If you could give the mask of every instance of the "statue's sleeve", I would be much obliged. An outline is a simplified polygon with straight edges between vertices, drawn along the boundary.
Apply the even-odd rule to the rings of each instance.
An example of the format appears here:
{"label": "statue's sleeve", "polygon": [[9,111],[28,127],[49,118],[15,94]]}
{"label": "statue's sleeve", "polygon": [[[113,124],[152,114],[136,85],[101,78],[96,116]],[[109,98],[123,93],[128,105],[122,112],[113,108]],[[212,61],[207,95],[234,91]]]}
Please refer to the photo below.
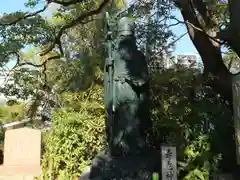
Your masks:
{"label": "statue's sleeve", "polygon": [[149,82],[149,76],[147,63],[145,57],[143,53],[139,51],[137,58],[138,66],[137,65],[138,71],[139,72],[138,75],[139,75],[138,78],[134,78],[133,80],[133,84],[136,86],[142,86]]}

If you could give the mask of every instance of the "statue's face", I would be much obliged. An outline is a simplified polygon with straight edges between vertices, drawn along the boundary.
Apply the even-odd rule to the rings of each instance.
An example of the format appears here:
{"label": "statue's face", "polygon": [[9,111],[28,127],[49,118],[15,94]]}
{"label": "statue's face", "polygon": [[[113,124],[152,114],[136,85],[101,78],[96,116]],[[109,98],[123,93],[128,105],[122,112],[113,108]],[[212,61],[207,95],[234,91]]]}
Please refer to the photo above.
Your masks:
{"label": "statue's face", "polygon": [[119,41],[120,45],[125,45],[132,44],[134,42],[135,38],[133,35],[120,35],[119,37]]}

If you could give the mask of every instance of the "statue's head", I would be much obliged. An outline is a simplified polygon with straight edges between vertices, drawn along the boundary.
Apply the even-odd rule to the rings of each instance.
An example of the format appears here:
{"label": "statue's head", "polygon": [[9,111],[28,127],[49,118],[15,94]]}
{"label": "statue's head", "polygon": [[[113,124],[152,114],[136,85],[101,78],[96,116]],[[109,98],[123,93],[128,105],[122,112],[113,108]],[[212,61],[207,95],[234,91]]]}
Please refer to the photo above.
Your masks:
{"label": "statue's head", "polygon": [[133,19],[128,17],[124,17],[120,19],[118,23],[118,43],[119,41],[118,47],[121,48],[125,48],[136,49],[136,45],[135,30],[135,23]]}
{"label": "statue's head", "polygon": [[124,17],[120,19],[118,23],[118,36],[134,36],[135,30],[135,23],[133,19],[132,18]]}

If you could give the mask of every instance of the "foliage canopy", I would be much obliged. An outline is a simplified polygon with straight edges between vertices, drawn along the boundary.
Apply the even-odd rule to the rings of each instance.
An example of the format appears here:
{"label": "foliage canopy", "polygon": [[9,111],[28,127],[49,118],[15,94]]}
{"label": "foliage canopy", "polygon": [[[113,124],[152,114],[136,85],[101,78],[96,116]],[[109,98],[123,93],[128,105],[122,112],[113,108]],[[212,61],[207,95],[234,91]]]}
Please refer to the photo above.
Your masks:
{"label": "foliage canopy", "polygon": [[[85,167],[89,165],[91,158],[105,146],[104,132],[105,115],[102,98],[102,80],[104,60],[106,56],[104,26],[104,12],[109,11],[113,15],[126,6],[125,1],[118,0],[114,1],[106,0],[101,1],[69,0],[30,0],[24,5],[35,12],[28,12],[18,11],[2,15],[0,19],[0,66],[3,72],[7,72],[8,76],[5,82],[5,86],[0,89],[6,96],[15,96],[23,100],[33,100],[30,109],[34,114],[41,99],[38,91],[44,91],[45,84],[50,87],[61,102],[53,117],[53,129],[45,136],[45,153],[43,159],[44,179],[56,177],[68,179],[73,176],[79,176]],[[165,55],[171,56],[175,43],[186,34],[176,38],[170,28],[174,26],[184,24],[187,29],[187,33],[201,56],[204,66],[203,81],[196,84],[192,70],[181,68],[167,70],[160,73],[153,73],[153,78],[151,83],[152,117],[154,124],[154,146],[159,149],[161,143],[174,143],[178,148],[179,170],[179,176],[188,179],[209,179],[212,172],[218,170],[229,171],[235,162],[234,151],[232,111],[232,88],[231,80],[232,74],[226,65],[234,59],[237,65],[240,52],[239,37],[240,27],[238,21],[240,4],[238,0],[232,0],[228,2],[193,0],[188,1],[180,0],[170,1],[154,0],[146,1],[140,0],[129,2],[130,6],[128,13],[136,20],[138,45],[145,54],[150,64],[156,61],[163,65]],[[0,118],[2,123],[8,122],[12,119],[20,119],[26,115],[24,105],[20,104],[11,107],[7,106],[0,109]],[[42,15],[53,2],[58,7],[51,17]],[[177,9],[182,13],[183,22],[173,15]],[[223,47],[232,50],[225,56],[221,55],[221,51]],[[10,71],[5,65],[16,60],[16,64]],[[42,9],[35,11],[33,10],[43,3]]]}

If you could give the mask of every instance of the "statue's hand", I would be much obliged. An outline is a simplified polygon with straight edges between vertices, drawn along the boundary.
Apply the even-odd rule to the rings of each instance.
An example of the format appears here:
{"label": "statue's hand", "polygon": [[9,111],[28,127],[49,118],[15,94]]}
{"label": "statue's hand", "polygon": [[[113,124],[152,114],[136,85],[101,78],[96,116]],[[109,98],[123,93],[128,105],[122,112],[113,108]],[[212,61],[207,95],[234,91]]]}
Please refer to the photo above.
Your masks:
{"label": "statue's hand", "polygon": [[106,61],[106,65],[107,67],[113,65],[113,58],[107,58]]}
{"label": "statue's hand", "polygon": [[145,80],[141,79],[132,79],[133,84],[136,86],[140,86],[140,87],[144,85],[146,82]]}

